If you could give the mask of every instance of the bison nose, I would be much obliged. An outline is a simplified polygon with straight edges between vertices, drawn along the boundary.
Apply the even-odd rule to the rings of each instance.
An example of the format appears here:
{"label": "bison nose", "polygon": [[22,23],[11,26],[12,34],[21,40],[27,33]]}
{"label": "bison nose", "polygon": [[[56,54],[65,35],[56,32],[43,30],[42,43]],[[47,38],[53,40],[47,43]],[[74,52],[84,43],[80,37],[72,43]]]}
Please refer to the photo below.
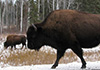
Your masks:
{"label": "bison nose", "polygon": [[29,49],[34,49],[33,43],[28,43],[27,45]]}

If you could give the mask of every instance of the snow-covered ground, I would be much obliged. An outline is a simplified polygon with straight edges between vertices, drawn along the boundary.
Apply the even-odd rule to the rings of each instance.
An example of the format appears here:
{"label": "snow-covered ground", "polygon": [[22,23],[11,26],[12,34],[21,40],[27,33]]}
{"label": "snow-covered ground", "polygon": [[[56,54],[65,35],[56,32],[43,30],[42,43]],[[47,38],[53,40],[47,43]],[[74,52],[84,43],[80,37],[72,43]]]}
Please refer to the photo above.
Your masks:
{"label": "snow-covered ground", "polygon": [[87,67],[88,68],[84,69],[79,68],[81,67],[81,63],[73,62],[74,63],[63,64],[59,64],[59,66],[55,69],[51,69],[52,64],[48,65],[47,64],[45,65],[38,65],[24,66],[12,66],[1,68],[0,69],[1,70],[100,70],[100,61],[96,62],[87,62]]}
{"label": "snow-covered ground", "polygon": [[[41,65],[37,65],[23,66],[13,66],[7,65],[3,66],[4,63],[0,62],[0,70],[52,70],[51,68],[52,64],[46,64],[44,65],[45,64]],[[59,64],[59,66],[55,69],[53,70],[81,70],[83,69],[80,69],[81,65],[81,63],[79,62],[71,62],[73,63],[63,64]],[[96,61],[94,62],[87,62],[87,68],[83,70],[85,70],[100,70],[100,61]],[[1,41],[0,39],[0,55],[4,53],[5,55],[8,55],[9,57],[9,53],[8,54],[7,52],[9,52],[9,50],[10,49],[6,50],[6,54],[5,53],[4,49],[3,48],[3,44],[5,40],[4,37]],[[46,46],[43,46],[45,47],[41,48],[42,51],[49,52],[47,51],[51,52],[55,52],[56,54],[56,50]],[[99,50],[100,50],[100,44],[98,47],[90,49],[83,49],[85,53],[86,52],[90,51],[95,52]],[[70,50],[67,50],[68,53]],[[20,46],[17,47],[20,48]]]}

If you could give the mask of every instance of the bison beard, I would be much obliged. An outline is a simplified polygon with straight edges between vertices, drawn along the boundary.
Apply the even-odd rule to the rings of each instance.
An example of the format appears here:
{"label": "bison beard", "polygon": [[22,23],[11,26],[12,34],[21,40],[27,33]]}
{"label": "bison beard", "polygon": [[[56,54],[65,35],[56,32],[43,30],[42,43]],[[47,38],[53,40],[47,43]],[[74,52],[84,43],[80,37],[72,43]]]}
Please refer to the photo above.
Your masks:
{"label": "bison beard", "polygon": [[73,10],[58,10],[51,12],[47,17],[42,23],[36,23],[35,25],[31,25],[28,29],[27,31],[28,47],[29,49],[33,49],[38,50],[44,45],[48,45],[56,49],[57,49],[57,58],[53,66],[52,67],[52,68],[56,68],[58,65],[60,59],[64,54],[67,48],[68,50],[68,48],[72,49],[73,52],[80,58],[82,63],[82,67],[80,68],[86,68],[86,63],[83,57],[83,52],[82,48],[91,48],[97,46],[100,42],[100,15],[92,14],[87,13]]}

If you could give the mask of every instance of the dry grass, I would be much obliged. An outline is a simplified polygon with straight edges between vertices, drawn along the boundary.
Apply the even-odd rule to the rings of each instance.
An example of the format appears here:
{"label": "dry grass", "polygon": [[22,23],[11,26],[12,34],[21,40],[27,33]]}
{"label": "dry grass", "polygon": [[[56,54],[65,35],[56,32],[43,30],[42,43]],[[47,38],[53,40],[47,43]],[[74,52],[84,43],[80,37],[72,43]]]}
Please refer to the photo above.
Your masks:
{"label": "dry grass", "polygon": [[[39,51],[39,52],[32,50],[26,49],[24,50],[12,50],[14,51],[9,50],[5,50],[1,53],[0,54],[0,62],[4,62],[2,63],[7,64],[14,66],[23,65],[41,64],[53,64],[55,62],[56,58],[56,53],[54,52],[51,53],[51,49],[47,51],[49,52],[42,51]],[[69,51],[65,53],[64,57],[61,58],[60,63],[66,63],[64,64],[76,61],[81,62],[76,55],[77,54],[75,54],[71,51]],[[84,57],[86,61],[100,61],[100,51],[86,51],[88,52],[84,52]],[[2,37],[0,34],[0,40],[4,42],[6,35],[2,35]]]}
{"label": "dry grass", "polygon": [[[8,64],[13,66],[24,65],[41,64],[53,64],[55,62],[56,58],[56,55],[53,51],[52,53],[50,52],[47,53],[42,51],[36,52],[38,51],[34,51],[27,49],[23,50],[17,50],[13,51],[15,50],[11,51],[9,49],[9,52],[6,52],[5,51],[5,55],[3,54],[0,55],[0,59],[1,57],[0,62],[3,62],[4,64]],[[61,58],[60,63],[67,63],[75,61],[79,61],[77,56],[71,51],[70,52],[66,52],[64,56],[64,57]],[[95,52],[91,51],[89,52],[85,52],[84,55],[86,61],[100,61],[100,51],[96,52],[98,51]],[[8,54],[9,53],[9,56],[7,55],[6,54],[7,53]]]}
{"label": "dry grass", "polygon": [[[4,55],[0,56],[0,58],[3,58],[1,59],[0,60],[0,62],[4,62],[4,64],[15,65],[13,66],[21,65],[25,65],[38,64],[50,64],[54,62],[53,60],[54,60],[56,56],[54,55],[56,54],[53,54],[49,53],[51,52],[47,53],[41,51],[37,52],[38,51],[32,51],[27,49],[25,50],[24,51],[24,52],[20,50],[15,51],[17,52],[13,51],[9,51],[10,54],[8,58],[7,56],[9,55],[5,56],[7,55],[3,56]],[[51,60],[52,60],[52,61],[51,62]]]}
{"label": "dry grass", "polygon": [[86,62],[87,61],[100,61],[100,50],[99,51],[95,51],[85,52],[84,54]]}

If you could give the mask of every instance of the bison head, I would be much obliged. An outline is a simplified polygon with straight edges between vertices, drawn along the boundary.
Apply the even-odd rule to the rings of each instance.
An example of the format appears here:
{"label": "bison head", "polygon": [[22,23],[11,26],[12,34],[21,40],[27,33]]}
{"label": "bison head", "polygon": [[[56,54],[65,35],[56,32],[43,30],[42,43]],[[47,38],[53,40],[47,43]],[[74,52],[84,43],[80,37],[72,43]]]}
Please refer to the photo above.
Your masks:
{"label": "bison head", "polygon": [[4,48],[7,49],[8,47],[8,43],[6,42],[4,42]]}
{"label": "bison head", "polygon": [[34,25],[33,25],[29,26],[29,27],[27,31],[27,36],[28,44],[27,45],[29,49],[32,49],[39,50],[43,44],[41,42],[43,38],[42,37],[42,28],[39,27],[39,28]]}

